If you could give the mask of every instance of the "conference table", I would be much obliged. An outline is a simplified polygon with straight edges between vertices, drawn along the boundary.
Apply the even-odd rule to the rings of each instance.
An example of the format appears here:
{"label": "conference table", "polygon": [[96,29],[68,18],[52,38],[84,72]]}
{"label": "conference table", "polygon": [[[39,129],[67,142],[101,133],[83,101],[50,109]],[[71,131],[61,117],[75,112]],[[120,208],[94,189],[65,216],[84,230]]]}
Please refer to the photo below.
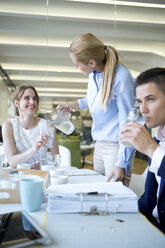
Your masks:
{"label": "conference table", "polygon": [[[30,213],[31,217],[49,234],[52,239],[52,244],[48,247],[67,248],[83,248],[87,247],[96,248],[107,248],[111,247],[118,248],[156,248],[154,247],[165,248],[165,236],[161,232],[148,222],[142,214],[138,213],[110,213],[104,216],[102,215],[90,215],[86,216],[79,213],[73,214],[51,214],[46,211],[47,203],[43,203],[41,207],[40,211]],[[77,184],[75,183],[103,182],[107,179],[103,176],[99,175],[87,175],[85,176],[70,176],[68,183]],[[0,204],[0,213],[22,210],[21,204]]]}

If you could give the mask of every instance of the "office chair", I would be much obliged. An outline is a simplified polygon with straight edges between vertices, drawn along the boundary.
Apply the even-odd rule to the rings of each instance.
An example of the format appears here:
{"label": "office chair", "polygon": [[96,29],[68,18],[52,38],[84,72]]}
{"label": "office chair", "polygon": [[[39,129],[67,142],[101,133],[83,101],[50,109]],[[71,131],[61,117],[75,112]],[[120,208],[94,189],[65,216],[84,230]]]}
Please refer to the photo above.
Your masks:
{"label": "office chair", "polygon": [[148,170],[148,166],[143,173],[144,174],[140,175],[132,173],[131,180],[129,187],[131,189],[137,194],[138,198],[140,198],[140,197],[144,192],[144,190],[145,182]]}
{"label": "office chair", "polygon": [[70,167],[71,165],[71,153],[69,149],[63,146],[59,145],[59,152],[61,156],[61,160],[60,167]]}

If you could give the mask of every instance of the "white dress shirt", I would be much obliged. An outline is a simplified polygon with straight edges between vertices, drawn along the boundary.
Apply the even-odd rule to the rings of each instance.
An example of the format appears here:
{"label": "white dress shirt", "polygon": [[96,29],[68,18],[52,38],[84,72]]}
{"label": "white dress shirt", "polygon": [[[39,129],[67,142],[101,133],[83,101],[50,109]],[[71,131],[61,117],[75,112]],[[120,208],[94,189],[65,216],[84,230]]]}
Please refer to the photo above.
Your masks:
{"label": "white dress shirt", "polygon": [[[160,140],[158,148],[154,151],[150,167],[149,166],[149,171],[154,173],[158,184],[157,196],[157,200],[158,198],[160,186],[160,180],[161,180],[160,176],[157,175],[158,171],[159,168],[163,158],[165,155],[165,125],[163,128],[159,127],[158,128],[155,137],[159,140]],[[158,211],[157,209],[157,205],[156,205],[153,211],[153,216],[159,221]]]}

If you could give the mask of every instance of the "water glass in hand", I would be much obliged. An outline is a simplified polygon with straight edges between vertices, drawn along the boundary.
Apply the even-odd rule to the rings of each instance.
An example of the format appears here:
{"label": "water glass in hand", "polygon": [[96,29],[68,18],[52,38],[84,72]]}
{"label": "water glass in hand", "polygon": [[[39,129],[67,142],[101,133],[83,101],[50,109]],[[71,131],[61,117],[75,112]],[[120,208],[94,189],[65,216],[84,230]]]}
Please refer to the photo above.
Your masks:
{"label": "water glass in hand", "polygon": [[54,138],[55,128],[51,126],[49,126],[49,131],[48,138],[46,146],[48,148],[53,148],[54,144]]}
{"label": "water glass in hand", "polygon": [[[128,114],[127,121],[125,122],[130,122],[134,121],[142,125],[146,124],[145,123],[143,116],[141,114],[139,109],[137,108],[131,108]],[[121,143],[128,147],[132,148],[134,146],[129,142],[126,141]]]}
{"label": "water glass in hand", "polygon": [[41,147],[39,151],[40,160],[40,164],[41,166],[46,164],[47,158],[47,148],[45,147]]}

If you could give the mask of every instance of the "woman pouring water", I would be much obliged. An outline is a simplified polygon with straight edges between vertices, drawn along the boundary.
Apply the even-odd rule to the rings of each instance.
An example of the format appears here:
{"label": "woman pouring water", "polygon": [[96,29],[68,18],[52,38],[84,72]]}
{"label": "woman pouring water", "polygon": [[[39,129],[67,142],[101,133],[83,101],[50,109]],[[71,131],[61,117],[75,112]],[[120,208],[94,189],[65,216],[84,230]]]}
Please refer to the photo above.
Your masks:
{"label": "woman pouring water", "polygon": [[[38,161],[40,160],[39,152],[40,148],[46,146],[48,139],[49,127],[46,120],[39,118],[35,116],[38,109],[39,103],[39,97],[36,90],[33,86],[29,85],[20,85],[14,92],[12,96],[13,101],[15,108],[15,114],[17,117],[9,120],[2,125],[2,130],[4,149],[6,157],[8,162],[11,167],[16,168],[17,164],[24,163],[33,164],[31,169],[39,169],[40,165]],[[58,146],[56,138],[56,133],[54,133],[54,139],[52,148],[49,150],[54,154],[58,154],[59,152]]]}
{"label": "woman pouring water", "polygon": [[131,168],[131,159],[134,149],[126,147],[119,143],[120,131],[126,121],[129,110],[134,104],[135,98],[134,81],[131,75],[124,65],[122,65],[119,60],[119,55],[116,49],[111,46],[107,46],[100,40],[90,33],[77,36],[72,42],[70,46],[70,56],[76,67],[81,70],[84,74],[89,76],[87,94],[86,98],[73,102],[65,104],[61,104],[57,107],[62,109],[63,111],[68,112],[72,111],[74,109],[82,109],[89,108],[89,110],[93,120],[92,133],[93,140],[96,141],[94,155],[94,170],[108,177],[108,182],[113,176],[117,182],[124,179],[125,173],[126,175],[125,185],[129,185]]}

